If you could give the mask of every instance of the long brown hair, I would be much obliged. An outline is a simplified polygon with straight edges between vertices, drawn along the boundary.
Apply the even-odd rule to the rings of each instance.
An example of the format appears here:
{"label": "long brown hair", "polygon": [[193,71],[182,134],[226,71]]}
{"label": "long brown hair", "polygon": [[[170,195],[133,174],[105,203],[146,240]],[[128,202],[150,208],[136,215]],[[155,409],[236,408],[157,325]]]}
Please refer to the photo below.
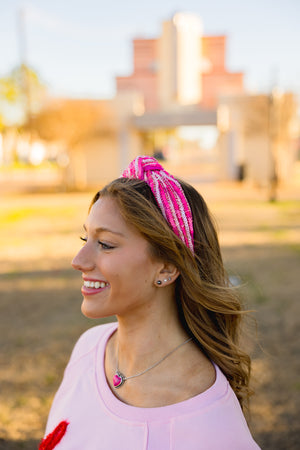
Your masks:
{"label": "long brown hair", "polygon": [[195,251],[194,255],[173,232],[164,218],[149,187],[144,181],[125,178],[120,178],[113,181],[95,195],[92,204],[96,202],[100,197],[111,196],[116,200],[123,218],[140,232],[149,243],[153,257],[172,263],[178,268],[180,275],[176,282],[176,299],[178,310],[182,325],[195,341],[207,357],[217,364],[226,376],[242,407],[249,398],[250,358],[239,346],[239,338],[240,324],[243,312],[240,301],[235,289],[231,287],[224,269],[220,248],[214,223],[203,198],[192,186],[179,180],[192,210],[194,231],[194,243]]}

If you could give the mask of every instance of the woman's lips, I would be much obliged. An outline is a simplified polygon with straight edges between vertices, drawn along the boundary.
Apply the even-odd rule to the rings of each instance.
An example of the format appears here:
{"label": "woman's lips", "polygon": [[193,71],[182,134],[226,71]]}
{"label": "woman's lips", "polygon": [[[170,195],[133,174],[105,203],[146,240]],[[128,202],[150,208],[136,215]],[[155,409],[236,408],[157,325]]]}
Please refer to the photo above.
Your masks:
{"label": "woman's lips", "polygon": [[84,279],[83,285],[81,289],[82,294],[85,295],[93,295],[98,293],[102,291],[109,286],[109,283],[106,282],[102,280],[90,280]]}

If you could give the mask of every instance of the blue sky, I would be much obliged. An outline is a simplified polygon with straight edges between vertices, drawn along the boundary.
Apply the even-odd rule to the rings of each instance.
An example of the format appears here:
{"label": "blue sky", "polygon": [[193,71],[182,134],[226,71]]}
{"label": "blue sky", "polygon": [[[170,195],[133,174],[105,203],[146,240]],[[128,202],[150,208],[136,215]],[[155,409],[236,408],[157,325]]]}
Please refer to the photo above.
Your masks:
{"label": "blue sky", "polygon": [[276,84],[283,90],[291,90],[300,95],[300,0],[151,0],[147,2],[131,0],[32,0],[25,2],[17,0],[0,0],[0,76],[4,76],[16,65],[20,62],[20,53],[17,26],[18,12],[22,6],[26,12],[27,62],[32,65],[55,95],[103,98],[113,96],[115,91],[114,76],[130,74],[132,62],[132,53],[131,40],[135,37],[155,37],[159,35],[162,21],[168,19],[177,11],[188,11],[198,14],[202,20],[205,34],[228,34],[227,66],[230,71],[245,71],[246,86],[251,92],[268,91]]}

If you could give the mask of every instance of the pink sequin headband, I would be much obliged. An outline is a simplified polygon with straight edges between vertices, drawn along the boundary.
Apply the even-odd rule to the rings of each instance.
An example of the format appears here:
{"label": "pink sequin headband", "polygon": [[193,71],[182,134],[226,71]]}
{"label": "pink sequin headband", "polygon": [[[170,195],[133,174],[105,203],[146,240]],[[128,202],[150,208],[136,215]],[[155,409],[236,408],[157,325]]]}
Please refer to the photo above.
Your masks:
{"label": "pink sequin headband", "polygon": [[147,156],[139,156],[132,161],[122,174],[122,177],[143,180],[149,185],[154,196],[161,210],[163,215],[171,227],[173,231],[185,244],[194,254],[193,223],[191,209],[179,182],[161,166],[155,158]]}

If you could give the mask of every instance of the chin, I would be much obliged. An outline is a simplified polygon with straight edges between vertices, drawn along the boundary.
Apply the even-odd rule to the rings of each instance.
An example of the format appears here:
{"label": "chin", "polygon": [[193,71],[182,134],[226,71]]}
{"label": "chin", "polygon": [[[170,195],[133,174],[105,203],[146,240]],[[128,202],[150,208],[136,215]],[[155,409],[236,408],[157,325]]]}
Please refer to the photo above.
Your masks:
{"label": "chin", "polygon": [[94,307],[90,305],[87,304],[85,300],[83,300],[81,307],[81,311],[84,316],[90,319],[100,319],[111,316],[113,314],[111,313],[105,313],[103,310],[102,312],[98,310]]}

